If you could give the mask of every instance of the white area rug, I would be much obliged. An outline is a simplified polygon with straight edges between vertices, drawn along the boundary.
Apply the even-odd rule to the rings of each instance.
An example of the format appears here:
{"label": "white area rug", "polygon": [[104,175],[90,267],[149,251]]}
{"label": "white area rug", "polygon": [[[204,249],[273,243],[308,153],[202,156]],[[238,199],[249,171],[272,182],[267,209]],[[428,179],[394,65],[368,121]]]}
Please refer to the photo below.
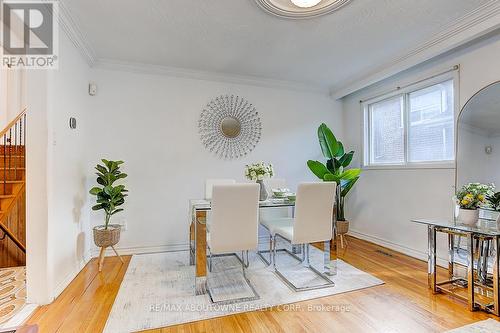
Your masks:
{"label": "white area rug", "polygon": [[500,323],[497,321],[493,319],[486,319],[488,320],[481,321],[448,331],[445,333],[491,333],[500,332]]}
{"label": "white area rug", "polygon": [[[262,261],[254,254],[250,256],[250,265],[246,275],[261,298],[254,301],[225,305],[211,304],[208,295],[194,296],[194,266],[189,266],[189,252],[172,252],[165,253],[138,255],[133,256],[103,332],[116,333],[134,332],[147,329],[163,327],[260,309],[352,291],[383,284],[383,282],[369,274],[355,268],[342,261],[338,260],[338,275],[331,278],[335,283],[334,287],[310,291],[294,292],[279,279],[271,268],[266,267]],[[237,272],[238,261],[233,257],[216,258],[213,271],[218,271],[221,267],[234,266],[228,272]],[[290,268],[299,264],[282,252],[279,256],[280,267]],[[322,251],[311,249],[311,263],[317,267],[321,265]],[[315,276],[307,272],[300,276],[302,281],[314,282]],[[219,272],[210,276],[211,280],[221,274],[227,274]],[[242,276],[240,268],[238,276]]]}

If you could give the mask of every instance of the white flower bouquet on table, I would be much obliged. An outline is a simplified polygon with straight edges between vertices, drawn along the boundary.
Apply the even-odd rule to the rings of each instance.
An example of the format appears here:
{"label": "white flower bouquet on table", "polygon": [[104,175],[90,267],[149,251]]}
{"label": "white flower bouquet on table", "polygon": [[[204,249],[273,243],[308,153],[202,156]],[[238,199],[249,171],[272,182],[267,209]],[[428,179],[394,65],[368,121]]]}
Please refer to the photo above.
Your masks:
{"label": "white flower bouquet on table", "polygon": [[274,170],[272,164],[267,164],[269,165],[264,164],[264,162],[259,162],[261,163],[256,163],[248,165],[246,165],[245,172],[245,177],[250,180],[255,181],[261,181],[266,178],[272,178],[274,175]]}

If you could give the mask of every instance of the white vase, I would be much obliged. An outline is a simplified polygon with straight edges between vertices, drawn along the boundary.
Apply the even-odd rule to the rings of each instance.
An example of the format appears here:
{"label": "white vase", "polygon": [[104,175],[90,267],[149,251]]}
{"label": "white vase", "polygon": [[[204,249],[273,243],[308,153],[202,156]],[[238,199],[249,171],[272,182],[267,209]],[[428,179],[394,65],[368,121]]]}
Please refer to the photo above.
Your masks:
{"label": "white vase", "polygon": [[477,209],[464,209],[460,208],[459,211],[458,216],[458,220],[462,223],[468,225],[474,225],[478,222],[479,216],[479,210]]}
{"label": "white vase", "polygon": [[260,190],[259,201],[263,201],[267,200],[268,196],[268,193],[265,184],[263,180],[257,180],[257,182],[260,186]]}

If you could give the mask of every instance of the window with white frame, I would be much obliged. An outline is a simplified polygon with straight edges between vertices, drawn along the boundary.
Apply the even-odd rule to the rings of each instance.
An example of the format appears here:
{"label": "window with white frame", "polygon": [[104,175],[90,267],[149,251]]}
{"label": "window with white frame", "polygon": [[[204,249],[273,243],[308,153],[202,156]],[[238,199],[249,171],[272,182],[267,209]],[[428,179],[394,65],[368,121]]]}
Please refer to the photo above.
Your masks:
{"label": "window with white frame", "polygon": [[365,166],[390,166],[394,165],[405,166],[420,165],[441,163],[446,164],[454,161],[454,116],[455,112],[454,83],[453,79],[448,79],[440,82],[429,82],[408,87],[400,92],[386,95],[364,103],[365,120],[364,129],[364,162]]}

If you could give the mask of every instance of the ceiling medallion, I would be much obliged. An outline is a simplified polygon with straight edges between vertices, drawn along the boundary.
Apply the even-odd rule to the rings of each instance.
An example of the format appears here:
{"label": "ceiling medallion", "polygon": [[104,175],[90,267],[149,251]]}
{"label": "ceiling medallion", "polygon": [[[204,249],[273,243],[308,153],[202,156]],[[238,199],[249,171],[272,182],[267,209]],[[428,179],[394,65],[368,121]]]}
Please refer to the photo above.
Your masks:
{"label": "ceiling medallion", "polygon": [[270,14],[284,18],[297,19],[305,19],[312,18],[327,14],[337,10],[351,1],[352,0],[276,0],[255,0],[260,7]]}

